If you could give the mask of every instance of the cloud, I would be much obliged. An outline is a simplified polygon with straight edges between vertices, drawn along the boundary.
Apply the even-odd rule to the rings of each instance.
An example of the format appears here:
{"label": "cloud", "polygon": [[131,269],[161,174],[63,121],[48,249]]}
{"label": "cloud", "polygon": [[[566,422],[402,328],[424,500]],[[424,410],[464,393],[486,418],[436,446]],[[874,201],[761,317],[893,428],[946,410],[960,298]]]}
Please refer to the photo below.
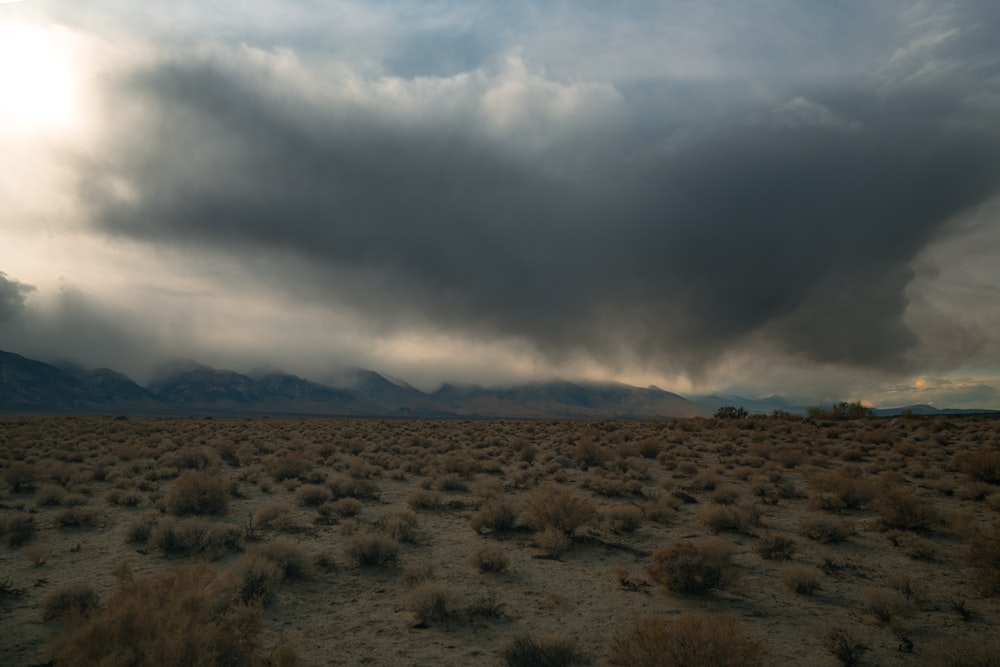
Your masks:
{"label": "cloud", "polygon": [[[803,87],[771,105],[747,99],[729,102],[726,118],[687,123],[685,133],[672,132],[642,97],[603,82],[552,80],[511,55],[490,67],[450,77],[365,79],[349,68],[314,70],[290,52],[244,47],[193,50],[171,55],[134,70],[114,96],[142,102],[127,135],[137,137],[86,168],[91,223],[105,233],[158,244],[191,245],[234,256],[284,256],[267,277],[294,298],[348,305],[393,331],[418,319],[473,336],[525,338],[555,361],[581,351],[612,364],[651,358],[666,368],[698,373],[726,350],[761,332],[784,352],[816,362],[901,369],[918,338],[904,319],[914,256],[947,228],[949,220],[995,193],[1000,172],[1000,141],[995,130],[962,121],[968,94],[938,82],[889,94],[841,86]],[[117,197],[107,184],[124,182],[134,197]]]}
{"label": "cloud", "polygon": [[34,286],[28,285],[8,277],[6,273],[0,271],[0,323],[16,318],[24,309],[27,295],[34,290]]}

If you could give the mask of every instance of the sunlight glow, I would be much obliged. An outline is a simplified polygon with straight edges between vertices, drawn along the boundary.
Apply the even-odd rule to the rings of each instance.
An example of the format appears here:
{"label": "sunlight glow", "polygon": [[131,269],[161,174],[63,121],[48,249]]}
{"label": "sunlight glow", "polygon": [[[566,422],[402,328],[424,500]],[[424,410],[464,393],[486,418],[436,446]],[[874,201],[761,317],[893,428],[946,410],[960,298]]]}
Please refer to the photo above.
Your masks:
{"label": "sunlight glow", "polygon": [[7,132],[28,133],[72,130],[80,122],[79,83],[72,56],[65,44],[60,40],[60,29],[12,22],[0,23],[0,130]]}

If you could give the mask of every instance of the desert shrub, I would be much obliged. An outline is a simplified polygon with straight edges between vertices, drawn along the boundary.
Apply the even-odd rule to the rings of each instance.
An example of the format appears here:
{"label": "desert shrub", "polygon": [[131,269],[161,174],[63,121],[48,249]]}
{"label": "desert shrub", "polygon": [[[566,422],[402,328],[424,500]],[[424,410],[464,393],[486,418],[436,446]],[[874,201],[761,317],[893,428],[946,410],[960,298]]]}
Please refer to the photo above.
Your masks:
{"label": "desert shrub", "polygon": [[437,479],[435,484],[438,489],[444,491],[449,492],[468,491],[468,484],[458,474],[448,474],[442,476]]}
{"label": "desert shrub", "polygon": [[448,586],[434,581],[424,581],[413,588],[405,595],[405,605],[414,615],[420,626],[428,626],[448,620],[453,614],[452,609],[454,598],[454,593]]}
{"label": "desert shrub", "polygon": [[398,542],[405,543],[415,543],[419,541],[419,522],[416,514],[406,510],[397,510],[388,514],[382,519],[380,523],[382,531],[392,539]]}
{"label": "desert shrub", "polygon": [[829,471],[818,474],[813,480],[813,487],[819,492],[812,497],[810,503],[814,508],[835,512],[847,509],[862,509],[876,497],[876,484],[871,480],[860,478],[852,468],[846,471]]}
{"label": "desert shrub", "polygon": [[679,501],[669,494],[665,494],[658,497],[649,499],[640,506],[644,516],[651,521],[661,524],[668,524],[676,518],[677,508]]}
{"label": "desert shrub", "polygon": [[424,561],[405,567],[399,576],[399,581],[402,586],[407,589],[411,589],[422,583],[433,580],[435,576],[435,567],[433,562],[429,561]]}
{"label": "desert shrub", "polygon": [[266,606],[271,602],[284,575],[280,567],[272,561],[257,554],[246,553],[240,556],[222,572],[216,586],[222,599],[232,605],[255,605]]}
{"label": "desert shrub", "polygon": [[603,496],[612,498],[617,497],[625,497],[641,495],[642,491],[642,483],[636,480],[627,480],[613,477],[609,477],[603,474],[595,472],[591,474],[590,478],[583,483],[584,487],[596,494]]}
{"label": "desert shrub", "polygon": [[529,525],[537,532],[551,527],[571,536],[577,528],[591,520],[597,511],[589,499],[577,495],[556,485],[549,484],[538,488],[528,495],[525,501],[525,514]]}
{"label": "desert shrub", "polygon": [[604,512],[604,520],[607,525],[609,530],[614,533],[634,533],[642,523],[643,517],[641,510],[637,507],[632,505],[621,505],[610,508]]}
{"label": "desert shrub", "polygon": [[321,504],[318,509],[320,517],[329,523],[333,523],[336,517],[340,517],[344,518],[356,516],[360,513],[363,507],[362,503],[358,500],[354,498],[340,498],[338,500]]}
{"label": "desert shrub", "polygon": [[758,667],[764,665],[764,652],[761,642],[753,638],[744,627],[727,614],[686,613],[674,621],[653,617],[638,620],[627,631],[612,638],[609,660],[611,664],[632,667],[682,666],[687,667]]}
{"label": "desert shrub", "polygon": [[440,493],[425,489],[419,488],[411,492],[407,498],[407,503],[409,507],[415,510],[440,510],[444,504]]}
{"label": "desert shrub", "polygon": [[500,599],[495,590],[488,589],[474,599],[474,600],[467,610],[470,615],[489,618],[500,618],[504,616],[504,604]]}
{"label": "desert shrub", "polygon": [[889,623],[895,618],[902,616],[909,616],[912,612],[913,608],[912,604],[905,595],[891,588],[873,588],[866,592],[862,600],[862,607],[864,612],[873,616],[879,624],[885,625]]}
{"label": "desert shrub", "polygon": [[938,520],[938,514],[932,505],[927,501],[904,492],[898,489],[891,489],[881,495],[877,504],[878,508],[883,513],[882,522],[886,527],[904,530],[927,530]]}
{"label": "desert shrub", "polygon": [[708,593],[711,589],[723,587],[732,572],[732,558],[735,548],[730,544],[718,538],[696,542],[675,542],[653,553],[647,572],[652,580],[676,593],[693,594]]}
{"label": "desert shrub", "polygon": [[108,504],[127,507],[137,507],[142,503],[143,497],[141,493],[133,489],[111,489],[105,496],[105,500]]}
{"label": "desert shrub", "polygon": [[577,648],[575,640],[567,637],[548,636],[536,639],[530,635],[523,635],[512,640],[500,651],[506,667],[568,667],[586,662],[585,658]]}
{"label": "desert shrub", "polygon": [[205,566],[185,566],[128,583],[117,592],[101,610],[56,639],[51,648],[52,663],[72,667],[91,665],[227,665],[231,667],[250,667],[261,662],[263,657],[257,654],[261,624],[260,609],[219,603],[212,593],[213,572]]}
{"label": "desert shrub", "polygon": [[314,576],[314,566],[311,558],[301,545],[286,539],[278,539],[254,546],[248,553],[251,556],[256,556],[274,563],[286,579],[308,580]]}
{"label": "desert shrub", "polygon": [[269,473],[275,482],[279,482],[290,479],[304,480],[313,466],[300,452],[283,452],[269,457],[264,462],[265,470]]}
{"label": "desert shrub", "polygon": [[976,480],[991,484],[1000,484],[1000,450],[988,450],[977,452],[969,452],[959,455],[956,462],[960,471]]}
{"label": "desert shrub", "polygon": [[77,506],[71,506],[63,509],[56,513],[54,520],[55,525],[59,527],[92,527],[98,525],[101,520],[101,514],[96,508]]}
{"label": "desert shrub", "polygon": [[535,543],[538,548],[542,550],[544,557],[558,559],[572,544],[572,538],[563,531],[555,527],[549,526],[535,533]]}
{"label": "desert shrub", "polygon": [[501,572],[506,570],[509,564],[509,560],[505,550],[500,544],[487,544],[477,550],[470,558],[470,563],[481,572]]}
{"label": "desert shrub", "polygon": [[87,504],[87,498],[83,494],[77,493],[67,493],[62,499],[60,504],[65,507],[75,507]]}
{"label": "desert shrub", "polygon": [[298,528],[293,519],[293,508],[289,503],[282,501],[272,501],[260,507],[253,515],[253,524],[258,527],[268,529],[286,531],[292,531]]}
{"label": "desert shrub", "polygon": [[35,504],[40,507],[49,506],[55,506],[60,504],[66,494],[65,490],[62,486],[55,484],[44,484],[35,491],[34,498]]}
{"label": "desert shrub", "polygon": [[988,527],[975,527],[971,529],[966,537],[966,547],[965,554],[967,561],[978,569],[980,573],[980,585],[984,594],[989,595],[1000,593],[1000,522],[995,521]]}
{"label": "desert shrub", "polygon": [[517,522],[519,513],[517,508],[507,500],[500,498],[491,498],[483,503],[470,520],[472,528],[482,534],[508,531],[514,528]]}
{"label": "desert shrub", "polygon": [[238,526],[209,521],[199,517],[189,517],[178,521],[172,517],[166,516],[159,520],[149,533],[149,544],[167,554],[176,555],[198,555],[212,560],[220,558],[229,552],[239,548],[243,532]]}
{"label": "desert shrub", "polygon": [[14,547],[18,547],[23,545],[28,542],[35,533],[36,527],[33,516],[23,515],[17,515],[4,522],[0,522],[0,536],[4,537],[4,542],[7,546]]}
{"label": "desert shrub", "polygon": [[395,565],[398,559],[399,551],[399,544],[391,538],[381,534],[373,533],[368,533],[355,536],[349,541],[345,549],[346,556],[359,567],[374,566],[388,566]]}
{"label": "desert shrub", "polygon": [[303,506],[317,507],[330,500],[333,495],[330,489],[325,486],[310,484],[299,487],[295,492],[294,497],[297,504]]}
{"label": "desert shrub", "polygon": [[854,534],[852,526],[846,522],[828,518],[817,518],[807,520],[801,524],[801,531],[803,535],[813,540],[823,544],[839,543],[844,541]]}
{"label": "desert shrub", "polygon": [[191,470],[183,473],[175,480],[166,500],[166,505],[169,512],[177,516],[196,515],[213,515],[220,516],[225,514],[228,508],[229,490],[224,480],[217,474],[205,471]]}
{"label": "desert shrub", "polygon": [[733,505],[739,497],[740,491],[735,487],[727,485],[719,487],[712,493],[711,498],[712,502],[722,505]]}
{"label": "desert shrub", "polygon": [[715,533],[726,531],[738,532],[749,535],[754,535],[759,524],[762,511],[758,504],[745,503],[738,506],[723,505],[710,508],[701,513],[701,520]]}
{"label": "desert shrub", "polygon": [[780,575],[783,582],[789,589],[798,594],[809,595],[817,591],[820,586],[820,581],[817,569],[795,564],[786,564],[781,567]]}
{"label": "desert shrub", "polygon": [[769,560],[791,560],[797,549],[797,544],[793,539],[775,534],[769,534],[761,537],[755,548],[756,552],[763,558]]}
{"label": "desert shrub", "polygon": [[77,582],[66,585],[47,595],[42,601],[41,606],[43,620],[50,620],[75,615],[83,615],[91,612],[99,606],[99,597],[95,588],[92,584],[83,582]]}
{"label": "desert shrub", "polygon": [[158,521],[157,515],[153,513],[149,513],[144,516],[133,520],[126,529],[126,542],[132,544],[145,544],[149,542],[152,531]]}
{"label": "desert shrub", "polygon": [[583,438],[577,444],[573,451],[572,457],[582,469],[586,469],[592,466],[599,466],[610,458],[610,453],[603,447],[595,442],[590,438]]}
{"label": "desert shrub", "polygon": [[375,483],[369,479],[362,477],[353,477],[343,474],[334,476],[327,484],[334,498],[350,497],[360,499],[375,498],[378,494],[378,488]]}
{"label": "desert shrub", "polygon": [[869,649],[866,645],[857,640],[856,636],[848,629],[839,625],[833,625],[823,635],[823,645],[842,667],[853,667],[858,664],[864,652]]}
{"label": "desert shrub", "polygon": [[164,458],[164,463],[180,470],[203,470],[212,466],[215,462],[215,457],[211,455],[206,451],[199,447],[193,446],[186,446],[177,450],[168,456]]}
{"label": "desert shrub", "polygon": [[38,473],[34,465],[18,461],[11,464],[4,472],[3,476],[5,482],[9,485],[11,492],[18,493],[34,489],[38,478]]}

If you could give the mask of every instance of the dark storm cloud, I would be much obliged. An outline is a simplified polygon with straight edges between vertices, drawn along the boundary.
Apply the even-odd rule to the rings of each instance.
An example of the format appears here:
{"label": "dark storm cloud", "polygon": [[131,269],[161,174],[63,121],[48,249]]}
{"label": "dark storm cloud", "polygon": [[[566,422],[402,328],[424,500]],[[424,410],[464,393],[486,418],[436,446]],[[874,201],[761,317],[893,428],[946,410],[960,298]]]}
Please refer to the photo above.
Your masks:
{"label": "dark storm cloud", "polygon": [[0,270],[0,322],[11,320],[18,316],[24,309],[27,295],[35,289],[33,286],[22,283],[10,277]]}
{"label": "dark storm cloud", "polygon": [[[413,112],[342,96],[332,99],[240,59],[184,54],[135,71],[117,93],[119,100],[143,100],[139,114],[121,116],[122,143],[101,162],[89,164],[86,191],[93,223],[108,233],[154,242],[207,247],[238,256],[305,259],[311,283],[296,278],[304,271],[273,264],[268,280],[285,285],[291,297],[347,302],[388,326],[405,327],[411,314],[478,336],[525,336],[553,359],[578,350],[611,362],[631,357],[654,358],[679,370],[696,371],[728,348],[755,334],[786,351],[819,361],[898,369],[918,339],[903,320],[913,257],[947,229],[948,220],[996,193],[1000,168],[999,135],[968,100],[982,89],[956,77],[895,86],[786,86],[779,105],[739,98],[726,101],[725,113],[705,113],[694,103],[674,100],[683,128],[654,103],[682,90],[654,83],[623,86],[619,111],[591,118],[532,116],[532,93],[515,100],[520,122],[489,125],[481,109],[495,81],[456,90],[446,102]],[[132,195],[119,197],[105,183],[125,177]],[[687,88],[711,97],[711,85],[687,84]]]}

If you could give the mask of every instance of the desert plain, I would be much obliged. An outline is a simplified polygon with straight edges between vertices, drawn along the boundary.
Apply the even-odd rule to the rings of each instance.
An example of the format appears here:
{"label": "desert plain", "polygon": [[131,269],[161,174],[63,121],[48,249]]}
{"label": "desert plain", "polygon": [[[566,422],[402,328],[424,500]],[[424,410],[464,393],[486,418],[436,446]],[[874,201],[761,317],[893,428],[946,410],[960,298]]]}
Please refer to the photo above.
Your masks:
{"label": "desert plain", "polygon": [[780,417],[636,421],[524,421],[240,418],[0,417],[0,664],[6,665],[604,665],[1000,665],[1000,418],[981,416],[820,421]]}

